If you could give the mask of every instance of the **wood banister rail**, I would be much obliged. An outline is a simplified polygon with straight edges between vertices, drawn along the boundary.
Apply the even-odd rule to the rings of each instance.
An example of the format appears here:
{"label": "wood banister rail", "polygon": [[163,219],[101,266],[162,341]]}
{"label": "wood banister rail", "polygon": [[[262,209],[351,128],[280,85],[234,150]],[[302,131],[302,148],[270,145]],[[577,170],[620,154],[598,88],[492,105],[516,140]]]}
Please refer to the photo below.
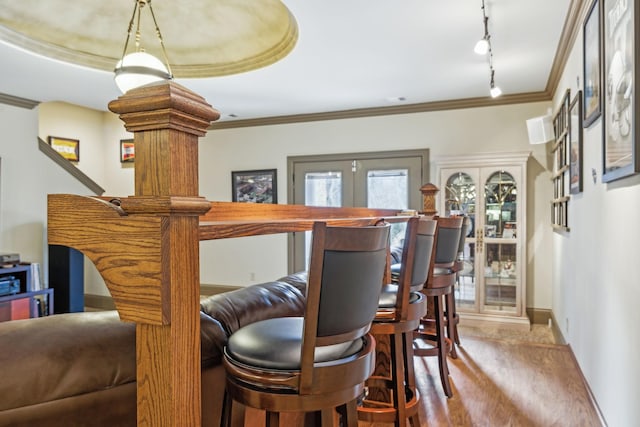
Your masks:
{"label": "wood banister rail", "polygon": [[321,208],[290,205],[263,205],[228,202],[209,202],[198,196],[198,137],[204,135],[210,123],[220,115],[201,98],[174,82],[163,82],[131,90],[108,106],[112,111],[119,114],[127,129],[134,133],[136,147],[135,196],[125,198],[89,197],[70,195],[49,195],[48,200],[48,244],[72,247],[81,251],[95,264],[113,298],[121,319],[136,323],[137,402],[137,422],[139,426],[201,426],[199,288],[199,240],[310,230],[315,219],[333,224],[356,225],[370,224],[383,217],[387,222],[406,221],[396,210],[353,208]]}

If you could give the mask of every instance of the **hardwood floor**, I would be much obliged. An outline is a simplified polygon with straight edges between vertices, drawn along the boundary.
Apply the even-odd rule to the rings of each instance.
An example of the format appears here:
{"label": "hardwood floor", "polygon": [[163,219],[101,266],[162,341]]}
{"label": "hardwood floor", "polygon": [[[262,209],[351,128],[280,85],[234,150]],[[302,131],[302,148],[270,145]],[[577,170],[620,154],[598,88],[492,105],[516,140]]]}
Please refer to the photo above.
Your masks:
{"label": "hardwood floor", "polygon": [[[420,420],[422,426],[599,426],[603,425],[590,399],[581,375],[567,346],[550,343],[554,340],[549,332],[540,329],[546,326],[536,326],[531,333],[517,334],[507,330],[495,330],[487,333],[471,328],[461,328],[462,347],[458,350],[458,360],[449,359],[450,378],[454,391],[454,396],[448,400],[444,395],[439,377],[436,358],[415,358],[416,375],[421,396]],[[248,411],[247,426],[261,426],[260,415],[257,411]],[[299,417],[287,417],[287,425],[304,425]],[[390,424],[362,423],[358,427],[382,427]]]}

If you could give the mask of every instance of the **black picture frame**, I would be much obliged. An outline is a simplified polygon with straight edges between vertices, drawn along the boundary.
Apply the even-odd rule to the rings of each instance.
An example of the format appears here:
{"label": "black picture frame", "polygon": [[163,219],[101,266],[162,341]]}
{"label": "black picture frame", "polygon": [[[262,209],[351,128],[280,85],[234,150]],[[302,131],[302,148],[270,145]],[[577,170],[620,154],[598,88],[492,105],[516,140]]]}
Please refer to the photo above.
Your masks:
{"label": "black picture frame", "polygon": [[586,129],[593,124],[601,115],[602,111],[602,61],[601,57],[602,45],[602,41],[600,5],[600,0],[594,0],[588,12],[583,25],[583,121],[583,125]]}
{"label": "black picture frame", "polygon": [[569,109],[569,145],[568,150],[570,171],[569,178],[570,194],[576,194],[583,191],[583,113],[582,109],[583,103],[583,95],[582,91],[578,91],[571,103]]}
{"label": "black picture frame", "polygon": [[120,163],[135,163],[135,150],[134,139],[121,139],[120,142]]}
{"label": "black picture frame", "polygon": [[238,202],[277,204],[277,169],[265,169],[263,170],[232,171],[232,202]]}
{"label": "black picture frame", "polygon": [[600,12],[603,17],[602,23],[603,45],[603,77],[605,82],[603,96],[603,155],[602,160],[603,170],[602,181],[606,183],[626,177],[640,172],[640,162],[637,154],[638,144],[635,129],[635,117],[638,99],[634,92],[638,69],[635,40],[637,30],[636,25],[639,20],[638,9],[633,1],[607,0],[599,0],[602,4]]}

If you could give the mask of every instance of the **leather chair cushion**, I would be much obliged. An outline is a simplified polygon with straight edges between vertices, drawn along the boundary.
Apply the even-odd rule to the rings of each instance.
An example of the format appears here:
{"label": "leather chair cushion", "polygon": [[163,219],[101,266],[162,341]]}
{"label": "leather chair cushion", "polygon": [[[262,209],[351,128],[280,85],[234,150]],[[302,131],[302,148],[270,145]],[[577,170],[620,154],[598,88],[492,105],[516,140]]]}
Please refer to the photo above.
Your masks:
{"label": "leather chair cushion", "polygon": [[[388,284],[383,287],[378,304],[379,308],[392,308],[396,306],[397,300],[398,285],[392,284]],[[420,296],[417,292],[422,288],[421,286],[415,290],[412,289],[409,296],[409,303],[414,303],[420,299]]]}
{"label": "leather chair cushion", "polygon": [[116,311],[75,313],[0,323],[1,347],[0,364],[3,368],[3,377],[0,383],[0,410],[32,405],[114,387],[136,380],[135,341],[135,324],[121,322]]}
{"label": "leather chair cushion", "polygon": [[305,308],[305,299],[303,295],[296,287],[286,283],[276,281],[253,285],[233,291],[211,296],[201,301],[201,311],[220,322],[228,337],[242,327],[261,320],[277,317],[302,316]]}
{"label": "leather chair cushion", "polygon": [[[89,312],[60,314],[45,317],[0,323],[0,365],[3,369],[3,377],[0,381],[0,410],[27,406],[120,386],[136,381],[135,324],[121,321],[116,311]],[[217,321],[201,313],[202,361],[203,368],[221,363],[223,346],[226,341],[226,335]]]}
{"label": "leather chair cushion", "polygon": [[398,277],[400,273],[402,265],[401,263],[395,263],[391,265],[390,270],[392,277]]}
{"label": "leather chair cushion", "polygon": [[[227,351],[230,357],[237,361],[251,366],[268,369],[299,370],[302,344],[302,337],[304,320],[301,316],[269,319],[250,324],[238,330],[229,337]],[[363,347],[363,340],[359,338],[353,341],[327,346],[317,347],[315,351],[315,362],[319,363],[342,359],[357,353]]]}
{"label": "leather chair cushion", "polygon": [[298,289],[303,295],[306,295],[307,280],[308,276],[306,271],[303,271],[295,273],[279,278],[278,281],[281,282],[288,283],[292,285]]}

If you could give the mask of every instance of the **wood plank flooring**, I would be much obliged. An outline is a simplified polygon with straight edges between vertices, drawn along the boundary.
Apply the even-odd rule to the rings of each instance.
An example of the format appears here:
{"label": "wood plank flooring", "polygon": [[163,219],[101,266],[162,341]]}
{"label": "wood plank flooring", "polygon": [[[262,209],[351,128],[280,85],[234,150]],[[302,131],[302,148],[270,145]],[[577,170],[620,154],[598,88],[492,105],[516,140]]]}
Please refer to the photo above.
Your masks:
{"label": "wood plank flooring", "polygon": [[[421,396],[420,420],[422,426],[564,426],[599,426],[603,425],[590,399],[581,375],[567,346],[547,343],[553,341],[546,338],[550,333],[537,329],[529,334],[514,334],[508,331],[495,331],[486,335],[474,329],[461,328],[462,347],[458,350],[458,360],[449,359],[450,378],[455,395],[448,400],[442,392],[436,358],[415,358],[416,375]],[[247,426],[264,426],[259,411],[248,410]],[[303,426],[302,418],[295,416],[287,417],[286,426]],[[382,427],[390,424],[360,422],[359,427]]]}

